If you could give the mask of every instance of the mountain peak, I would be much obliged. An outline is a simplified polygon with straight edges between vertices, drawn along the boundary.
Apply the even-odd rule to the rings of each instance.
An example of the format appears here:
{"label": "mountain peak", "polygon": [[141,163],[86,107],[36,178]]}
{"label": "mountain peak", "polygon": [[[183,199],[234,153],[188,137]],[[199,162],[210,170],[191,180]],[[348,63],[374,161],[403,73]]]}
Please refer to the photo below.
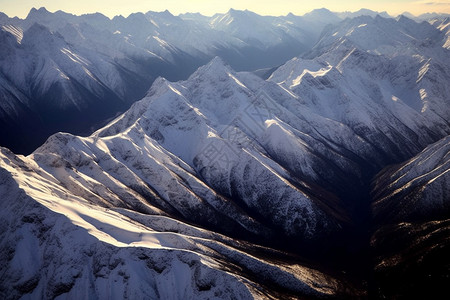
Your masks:
{"label": "mountain peak", "polygon": [[199,68],[192,74],[190,78],[199,77],[205,77],[213,78],[234,72],[231,68],[223,59],[218,56],[214,57],[209,63]]}
{"label": "mountain peak", "polygon": [[176,22],[181,18],[174,15],[168,10],[166,9],[165,11],[158,12],[150,11],[149,11],[144,15],[148,18],[161,20],[165,22],[171,22],[169,21]]}
{"label": "mountain peak", "polygon": [[415,21],[406,16],[402,14],[402,16],[401,14],[398,18],[398,22],[401,23],[408,23],[413,22]]}
{"label": "mountain peak", "polygon": [[137,13],[132,13],[126,18],[128,19],[145,20],[146,20],[145,15],[141,12],[135,12]]}
{"label": "mountain peak", "polygon": [[94,12],[96,13],[89,13],[81,15],[82,16],[88,18],[95,18],[105,20],[110,20],[110,18],[106,16],[99,12]]}
{"label": "mountain peak", "polygon": [[399,15],[403,15],[411,19],[416,18],[414,17],[416,16],[411,13],[407,11],[405,11]]}
{"label": "mountain peak", "polygon": [[324,7],[322,8],[315,9],[311,12],[320,13],[332,13],[330,10]]}
{"label": "mountain peak", "polygon": [[4,14],[6,13],[0,12],[0,20],[3,19],[8,19],[9,18],[8,15]]}
{"label": "mountain peak", "polygon": [[37,13],[35,12],[44,13],[49,13],[49,12],[45,7],[41,7],[38,9],[37,9],[33,7],[30,11],[31,12]]}
{"label": "mountain peak", "polygon": [[249,11],[247,10],[237,10],[232,8],[231,7],[227,13],[229,15],[234,17],[235,16],[243,16],[248,15]]}
{"label": "mountain peak", "polygon": [[37,9],[33,7],[28,14],[26,18],[27,19],[34,17],[41,17],[45,15],[51,14],[45,7],[41,7],[38,9]]}
{"label": "mountain peak", "polygon": [[195,13],[186,12],[188,13],[183,13],[179,14],[179,16],[183,16],[187,17],[191,16],[192,17],[205,17],[204,15],[198,12],[193,12]]}
{"label": "mountain peak", "polygon": [[336,14],[329,10],[325,8],[319,8],[321,9],[316,9],[310,12],[303,15],[304,18],[312,20],[319,21],[323,22],[324,21],[328,23],[340,21],[341,20]]}
{"label": "mountain peak", "polygon": [[195,13],[183,13],[178,15],[179,18],[187,20],[205,21],[208,21],[209,23],[210,17],[200,14],[202,13],[197,12]]}
{"label": "mountain peak", "polygon": [[355,13],[378,13],[374,11],[369,9],[363,8],[362,8]]}
{"label": "mountain peak", "polygon": [[318,8],[320,9],[315,9],[305,15],[327,15],[332,14],[334,13],[329,10],[330,9],[324,8]]}
{"label": "mountain peak", "polygon": [[230,68],[230,67],[221,57],[217,56],[213,58],[206,66],[207,67],[210,69],[225,69],[229,70]]}
{"label": "mountain peak", "polygon": [[173,16],[173,14],[167,9],[163,11],[162,14],[170,16]]}

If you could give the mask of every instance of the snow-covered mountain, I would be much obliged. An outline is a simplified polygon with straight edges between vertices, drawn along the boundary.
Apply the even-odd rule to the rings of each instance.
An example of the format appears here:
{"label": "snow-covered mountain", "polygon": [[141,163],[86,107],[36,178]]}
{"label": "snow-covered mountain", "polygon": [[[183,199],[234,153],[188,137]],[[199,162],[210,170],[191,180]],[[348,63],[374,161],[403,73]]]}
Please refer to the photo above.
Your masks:
{"label": "snow-covered mountain", "polygon": [[[278,112],[269,98],[259,98],[258,90],[245,86],[245,81],[265,82],[251,74],[235,74],[221,59],[217,58],[196,72],[186,82],[172,83],[160,78],[155,82],[147,97],[134,105],[123,115],[85,140],[64,134],[55,135],[32,154],[35,159],[42,162],[42,168],[47,168],[48,153],[75,166],[92,161],[96,157],[119,156],[109,166],[100,161],[100,166],[86,169],[88,176],[97,180],[98,174],[107,173],[122,181],[122,185],[108,187],[115,193],[122,193],[123,186],[130,186],[148,196],[153,193],[158,207],[163,208],[192,222],[207,223],[224,231],[238,228],[248,236],[254,234],[261,237],[272,238],[272,233],[281,230],[285,235],[306,239],[315,239],[321,235],[336,231],[338,222],[332,213],[327,217],[328,209],[319,193],[320,189],[308,192],[307,183],[296,180],[290,173],[305,174],[305,180],[326,177],[314,171],[314,164],[327,164],[327,157],[338,159],[338,155],[327,149],[320,152],[321,156],[301,152],[304,143],[300,133],[280,118],[289,111],[280,106]],[[266,184],[266,189],[254,189],[256,177]],[[140,202],[131,201],[134,210],[152,211],[141,207]],[[120,195],[116,198],[126,201],[126,197]],[[342,165],[352,163],[343,159]],[[83,157],[78,155],[83,147]],[[73,144],[68,150],[67,144]]]}
{"label": "snow-covered mountain", "polygon": [[449,292],[441,288],[447,284],[450,267],[448,256],[450,245],[448,240],[450,228],[450,136],[447,136],[404,163],[387,168],[377,175],[374,181],[373,194],[373,206],[374,220],[377,230],[372,239],[372,244],[376,254],[376,279],[382,291],[380,296],[389,298],[396,297],[430,297],[437,298],[449,296]]}
{"label": "snow-covered mountain", "polygon": [[[1,93],[3,97],[0,122],[5,129],[1,135],[1,144],[9,147],[20,153],[28,153],[39,145],[52,133],[58,131],[67,131],[79,134],[87,134],[143,96],[154,79],[160,75],[174,81],[185,78],[198,67],[217,55],[221,56],[237,70],[253,70],[277,66],[289,59],[310,49],[318,39],[324,27],[330,24],[337,24],[342,21],[336,14],[322,8],[302,16],[289,15],[281,17],[260,16],[252,12],[231,10],[224,14],[217,14],[211,17],[186,15],[176,16],[167,11],[130,14],[127,18],[120,16],[110,19],[98,13],[78,16],[59,11],[52,13],[43,8],[33,9],[24,20],[3,15],[0,19],[2,41],[1,58]],[[351,16],[370,15],[370,11],[363,10]],[[85,116],[82,123],[80,116]]]}
{"label": "snow-covered mountain", "polygon": [[396,165],[386,169],[377,176],[374,185],[374,213],[376,219],[401,222],[400,221],[424,220],[448,216],[450,213],[449,193],[450,186],[449,181],[450,177],[450,137],[448,136],[438,142],[428,147],[418,155],[399,166]]}
{"label": "snow-covered mountain", "polygon": [[[145,69],[137,60],[133,61],[126,56],[115,53],[108,45],[114,43],[113,36],[97,35],[109,39],[103,49],[101,39],[97,39],[95,43],[90,43],[97,37],[85,33],[92,28],[83,31],[88,25],[71,25],[65,21],[62,33],[72,38],[67,39],[59,32],[53,31],[41,24],[33,23],[29,26],[30,18],[17,25],[2,25],[1,32],[2,45],[0,61],[0,91],[2,98],[0,105],[0,121],[3,128],[1,136],[2,144],[7,145],[19,152],[28,152],[41,144],[50,134],[61,130],[82,133],[89,132],[92,126],[97,126],[117,113],[126,109],[144,94],[155,75],[154,71]],[[147,54],[147,62],[156,67],[166,65],[162,59],[153,54]],[[30,12],[33,21],[37,18]],[[47,23],[43,17],[43,24]]]}
{"label": "snow-covered mountain", "polygon": [[449,49],[450,49],[450,17],[446,17],[445,19],[437,19],[439,18],[429,20],[428,22],[432,25],[434,26],[442,32],[445,33],[446,38],[445,39],[443,45],[444,48]]}
{"label": "snow-covered mountain", "polygon": [[[225,14],[217,14],[211,19],[210,24],[211,28],[227,33],[250,45],[254,44],[259,47],[266,48],[273,47],[281,43],[297,43],[297,47],[300,49],[308,47],[306,45],[302,45],[302,39],[295,39],[293,35],[302,33],[306,36],[308,28],[297,28],[293,27],[289,28],[286,26],[292,25],[283,18],[261,16],[248,10],[242,11],[231,9]],[[291,31],[298,31],[296,32],[289,32]]]}
{"label": "snow-covered mountain", "polygon": [[437,13],[433,12],[435,13],[425,13],[415,17],[412,19],[415,19],[419,21],[426,21],[434,19],[440,19],[442,20],[446,18],[450,17],[450,14],[446,13]]}
{"label": "snow-covered mountain", "polygon": [[[144,97],[123,114],[89,136],[81,137],[66,133],[56,133],[29,156],[16,155],[3,147],[0,152],[1,252],[1,291],[14,297],[107,298],[293,298],[362,297],[373,292],[379,296],[402,295],[404,285],[397,289],[381,280],[386,273],[395,281],[396,271],[384,273],[383,261],[403,254],[402,243],[395,244],[399,232],[413,232],[423,227],[412,220],[425,213],[428,233],[442,218],[443,209],[447,209],[449,107],[450,55],[444,44],[445,33],[428,22],[418,23],[404,17],[397,19],[360,16],[326,28],[315,47],[306,55],[289,60],[265,80],[249,72],[237,72],[218,56],[184,80],[175,82],[159,77]],[[207,26],[216,26],[218,32],[227,32],[237,44],[282,32],[261,24],[266,20],[293,25],[296,17],[291,15],[281,18],[260,17],[249,12],[230,11],[226,14],[214,16],[212,24],[199,15],[172,16],[169,12],[140,14],[108,21],[95,15],[96,23],[121,24],[115,35],[126,38],[132,49],[146,49],[164,60],[163,53],[149,50],[155,40],[172,54],[183,52],[163,35],[189,23],[201,32]],[[22,34],[19,26],[4,27],[5,44],[22,51],[22,44],[27,45],[27,30],[40,30],[47,41],[40,46],[60,45],[60,52],[45,56],[57,66],[67,64],[66,56],[100,80],[86,63],[93,48],[72,46],[62,34],[34,24]],[[56,67],[49,78],[61,81],[81,69]],[[72,38],[81,42],[85,25],[65,26],[67,32],[79,31]],[[332,12],[319,10],[301,18],[319,21]],[[260,31],[239,30],[245,20],[262,26]],[[431,268],[414,274],[440,276],[441,271]],[[372,253],[376,253],[375,280],[371,276]],[[380,171],[392,163],[404,163],[399,167],[392,167],[374,177]],[[370,230],[377,230],[372,238],[373,249],[369,249]],[[142,37],[157,34],[155,39],[143,42]],[[374,178],[376,185],[371,195],[370,183]],[[416,251],[430,249],[419,243]],[[445,276],[434,287],[439,291]],[[135,25],[143,29],[134,36]],[[255,48],[273,47],[254,43]],[[8,47],[1,49],[9,55]]]}
{"label": "snow-covered mountain", "polygon": [[[335,196],[308,180],[320,175],[311,166],[315,163],[327,164],[327,158],[316,157],[300,137],[304,135],[277,118],[289,113],[286,109],[259,95],[244,85],[244,81],[263,84],[261,79],[248,73],[236,74],[217,57],[210,64],[201,68],[185,82],[173,83],[160,79],[155,82],[147,97],[133,105],[129,111],[89,137],[83,138],[61,133],[53,136],[29,157],[16,156],[7,150],[2,150],[2,195],[4,212],[15,219],[6,218],[9,228],[21,228],[20,231],[6,230],[2,238],[4,251],[11,253],[1,261],[6,274],[18,274],[2,278],[2,290],[18,295],[22,294],[72,297],[89,294],[100,298],[110,293],[112,281],[121,281],[117,296],[153,297],[165,295],[177,298],[227,294],[242,298],[290,295],[317,297],[349,292],[344,283],[318,271],[288,260],[287,254],[245,242],[239,242],[209,230],[239,238],[285,249],[288,245],[301,247],[328,238],[348,221]],[[23,269],[22,262],[34,259],[23,243],[38,245],[43,257],[35,261],[32,268]],[[143,282],[154,282],[144,289],[148,294],[136,294]],[[265,261],[264,257],[278,257],[286,263]],[[63,244],[68,253],[54,248],[57,244]],[[73,244],[83,240],[83,247],[74,249]],[[294,170],[284,169],[298,159]],[[295,172],[305,172],[304,182]],[[53,272],[65,274],[54,280]],[[324,155],[337,155],[324,148]],[[29,204],[33,209],[19,210]],[[283,148],[293,153],[282,153]],[[71,261],[60,266],[60,261]]]}
{"label": "snow-covered mountain", "polygon": [[216,55],[220,55],[239,70],[253,70],[277,66],[311,48],[325,25],[336,20],[318,19],[299,22],[302,17],[263,17],[248,11],[230,10],[227,14],[205,17],[174,16],[169,11],[159,12],[136,13],[126,17],[118,16],[110,19],[98,13],[78,16],[59,11],[52,13],[43,8],[37,9],[33,8],[25,19],[9,18],[3,14],[0,18],[0,35],[2,46],[0,50],[0,93],[2,97],[0,112],[0,124],[5,129],[0,136],[0,144],[21,153],[28,153],[44,142],[49,135],[58,131],[66,131],[79,134],[88,134],[119,112],[123,112],[135,101],[141,99],[157,76],[163,76],[171,80],[179,80],[185,78]]}
{"label": "snow-covered mountain", "polygon": [[[345,290],[345,284],[313,268],[307,267],[278,251],[234,240],[220,234],[187,224],[154,207],[151,214],[143,212],[152,205],[148,197],[140,212],[118,203],[108,203],[108,197],[100,198],[112,192],[98,182],[90,180],[77,170],[58,165],[58,158],[47,171],[30,158],[15,155],[2,147],[0,157],[1,224],[0,261],[2,271],[0,285],[0,296],[5,299],[26,298],[50,298],[71,299],[75,298],[120,299],[131,297],[135,299],[196,299],[200,298],[241,299],[284,297],[302,295],[314,298],[336,295]],[[97,185],[93,195],[89,196],[89,189]],[[131,189],[122,188],[124,194],[130,193]],[[60,180],[65,177],[68,181],[63,184]]]}
{"label": "snow-covered mountain", "polygon": [[359,11],[351,12],[347,11],[345,12],[336,13],[336,15],[343,19],[349,18],[353,18],[362,16],[366,16],[375,17],[378,15],[380,15],[382,17],[387,18],[391,17],[386,11],[380,12],[375,11],[362,8],[364,9],[357,10]]}
{"label": "snow-covered mountain", "polygon": [[335,27],[329,26],[313,50],[308,56],[313,57],[321,54],[330,48],[345,47],[350,43],[362,50],[378,55],[397,56],[430,55],[430,51],[438,59],[441,55],[435,52],[442,45],[438,45],[443,37],[443,35],[427,22],[418,23],[402,15],[397,19],[385,18],[378,15],[375,17],[363,16],[345,20]]}
{"label": "snow-covered mountain", "polygon": [[[450,110],[447,85],[441,83],[448,81],[450,55],[446,49],[442,47],[443,34],[427,23],[417,23],[404,17],[397,20],[387,19],[377,16],[348,19],[336,27],[330,28],[306,57],[315,57],[311,59],[302,59],[296,58],[288,62],[273,73],[269,80],[294,93],[303,104],[317,114],[349,127],[351,133],[357,135],[377,150],[370,149],[369,153],[379,152],[384,159],[389,158],[393,161],[400,161],[408,158],[417,153],[431,143],[448,134]],[[356,154],[366,147],[356,146]],[[377,159],[371,158],[372,162],[377,163]],[[385,159],[380,165],[387,164]]]}

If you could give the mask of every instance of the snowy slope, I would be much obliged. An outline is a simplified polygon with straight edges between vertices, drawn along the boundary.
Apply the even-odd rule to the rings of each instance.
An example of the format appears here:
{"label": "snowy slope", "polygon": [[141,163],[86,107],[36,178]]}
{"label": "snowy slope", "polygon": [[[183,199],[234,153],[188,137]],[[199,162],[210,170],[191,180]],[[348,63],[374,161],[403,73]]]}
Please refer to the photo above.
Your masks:
{"label": "snowy slope", "polygon": [[[248,299],[273,297],[278,289],[286,295],[294,294],[312,297],[334,294],[339,287],[339,282],[315,270],[293,263],[281,263],[275,264],[247,253],[249,244],[241,243],[215,233],[189,225],[158,213],[150,215],[118,207],[100,206],[74,193],[75,189],[65,186],[52,174],[41,168],[29,158],[16,156],[5,149],[1,149],[0,169],[2,213],[1,256],[0,263],[2,270],[0,289],[2,298],[51,298],[70,299],[74,298],[121,299],[129,297],[136,299],[161,298],[167,299],[230,298]],[[260,253],[270,254],[273,250],[261,248]],[[62,165],[57,173],[61,176],[65,169]],[[271,290],[264,286],[264,282],[271,282]]]}
{"label": "snowy slope", "polygon": [[[314,179],[325,175],[316,173],[312,165],[331,163],[323,155],[340,157],[278,118],[290,113],[245,86],[241,80],[253,86],[265,82],[248,73],[236,74],[218,57],[194,73],[186,82],[171,83],[163,79],[157,79],[147,97],[133,105],[130,110],[90,137],[83,138],[60,133],[53,136],[29,157],[17,157],[7,150],[2,151],[2,197],[7,216],[18,209],[7,199],[18,198],[38,207],[35,214],[26,209],[25,216],[11,220],[20,231],[6,230],[3,247],[11,254],[2,261],[2,268],[19,275],[1,280],[7,293],[73,297],[84,291],[101,298],[110,293],[111,281],[120,280],[117,296],[152,297],[168,293],[167,297],[192,298],[234,293],[240,298],[266,297],[274,293],[315,297],[343,292],[343,284],[312,269],[287,261],[285,254],[247,243],[240,243],[211,231],[190,226],[186,222],[235,237],[240,237],[276,246],[280,242],[304,247],[311,240],[319,241],[336,232],[347,220],[335,195],[318,186],[312,186]],[[38,243],[44,257],[26,271],[22,265],[31,255],[19,241]],[[83,239],[83,247],[55,254],[54,244],[73,249],[73,243]],[[287,262],[274,264],[261,258],[274,255]],[[142,282],[153,282],[151,288],[141,288]],[[61,278],[51,279],[53,272],[65,274]],[[51,235],[40,236],[37,232],[49,230]],[[142,289],[151,294],[131,294]],[[309,149],[304,139],[308,139],[314,149]],[[166,285],[177,281],[177,289]],[[345,167],[346,159],[342,163],[335,171]],[[212,162],[211,155],[222,155]],[[219,149],[220,153],[210,152],[210,148]],[[239,138],[229,136],[236,131]],[[70,263],[58,264],[68,259]]]}
{"label": "snowy slope", "polygon": [[443,47],[447,49],[450,49],[450,18],[448,17],[444,19],[433,19],[428,21],[430,24],[434,26],[446,35],[444,40]]}
{"label": "snowy slope", "polygon": [[242,11],[231,9],[225,14],[217,14],[210,22],[211,27],[217,30],[229,33],[246,43],[252,43],[252,41],[258,42],[257,46],[262,47],[269,47],[282,42],[283,38],[282,31],[275,27],[269,22],[267,17],[260,16],[248,10]]}
{"label": "snowy slope", "polygon": [[430,218],[434,219],[440,216],[448,216],[450,212],[449,182],[450,178],[450,136],[447,137],[428,147],[419,154],[401,165],[388,168],[377,176],[374,183],[374,200],[373,204],[375,217],[377,219],[387,219],[391,221],[409,221],[417,219],[421,220]]}
{"label": "snowy slope", "polygon": [[[289,111],[296,114],[311,115],[308,123],[330,140],[334,148],[342,147],[340,153],[351,153],[376,165],[375,170],[394,162],[404,162],[399,166],[388,168],[374,178],[375,188],[366,198],[373,202],[372,213],[365,217],[369,221],[368,230],[374,232],[370,240],[374,274],[371,293],[374,298],[439,298],[449,293],[446,289],[450,267],[448,256],[449,247],[448,194],[448,139],[450,119],[448,81],[450,59],[448,50],[444,47],[446,39],[445,26],[434,28],[428,22],[418,23],[401,16],[398,20],[364,16],[345,20],[337,26],[326,29],[315,47],[305,57],[291,60],[274,72],[269,80],[295,96],[301,104],[290,105]],[[318,116],[324,117],[327,121],[336,123],[332,128],[320,125]],[[350,148],[356,142],[349,142],[352,136],[367,143]],[[362,174],[370,174],[372,169],[365,167]],[[426,147],[440,139],[440,141],[421,152]]]}
{"label": "snowy slope", "polygon": [[[354,132],[377,148],[386,157],[390,157],[397,161],[401,161],[417,153],[431,143],[448,134],[449,104],[447,86],[443,84],[450,73],[449,65],[450,57],[448,51],[439,46],[441,34],[427,23],[419,24],[401,17],[398,21],[383,18],[360,17],[346,20],[338,27],[325,34],[309,55],[314,59],[293,59],[273,73],[269,80],[283,86],[299,97],[304,104],[316,113],[349,127]],[[414,31],[415,36],[408,35],[405,30]]]}
{"label": "snowy slope", "polygon": [[[281,143],[302,146],[302,140],[292,133],[293,129],[279,119],[256,120],[251,118],[253,114],[265,108],[266,103],[256,104],[257,94],[244,86],[229,67],[216,57],[210,64],[201,68],[185,82],[173,83],[160,79],[155,82],[148,96],[136,104],[126,113],[86,140],[66,135],[55,135],[33,154],[43,169],[54,163],[46,160],[48,152],[56,154],[56,159],[64,160],[75,166],[91,164],[93,160],[100,160],[93,170],[86,168],[87,176],[96,179],[102,173],[110,174],[125,186],[136,185],[135,190],[145,192],[150,196],[154,191],[157,204],[192,221],[208,223],[217,219],[220,230],[230,230],[231,226],[243,227],[249,234],[266,235],[280,229],[284,234],[309,239],[337,230],[334,217],[326,217],[320,206],[321,199],[300,190],[302,183],[291,182],[289,173],[283,166],[289,166],[292,159],[298,158],[300,162],[292,165],[298,174],[304,173],[312,179],[321,176],[314,173],[312,165],[325,162],[319,157],[308,157],[300,151],[283,154],[276,151]],[[267,187],[262,190],[253,188],[255,178],[268,183]],[[271,155],[280,155],[281,165],[271,159]],[[217,149],[223,153],[210,153],[211,149]],[[122,185],[109,188],[121,191]],[[324,154],[331,156],[330,150],[323,150]],[[236,133],[240,136],[227,136]],[[224,219],[231,219],[224,224]],[[108,156],[116,158],[111,161]],[[251,219],[247,214],[254,215]],[[268,116],[272,113],[266,110]]]}
{"label": "snowy slope", "polygon": [[[172,224],[187,223],[235,237],[258,241],[284,249],[282,242],[294,238],[297,242],[290,241],[291,247],[329,243],[331,247],[336,240],[328,237],[341,235],[340,229],[348,227],[358,210],[352,210],[360,200],[367,176],[390,161],[399,160],[432,139],[428,134],[437,128],[438,120],[425,121],[418,111],[405,104],[400,107],[414,119],[414,123],[399,120],[394,129],[392,118],[400,109],[355,100],[355,96],[345,103],[347,115],[329,109],[321,102],[332,100],[324,97],[318,102],[311,95],[335,87],[332,83],[356,66],[361,78],[373,74],[357,65],[348,54],[347,61],[341,62],[336,69],[317,60],[306,63],[301,69],[297,59],[280,68],[268,82],[248,73],[236,73],[218,57],[200,68],[187,80],[173,83],[159,77],[145,98],[135,104],[125,113],[92,135],[84,138],[62,133],[56,134],[30,156],[17,158],[6,151],[4,168],[32,199],[56,212],[70,212],[67,216],[74,223],[90,229],[88,233],[101,241],[119,247],[134,245],[152,248],[180,243],[178,237],[168,238],[132,229],[128,219],[164,218]],[[267,281],[294,293],[317,293],[304,287],[305,278],[297,282],[280,282],[277,274]],[[301,74],[299,79],[280,83],[272,82],[282,72],[286,74]],[[310,94],[300,93],[295,88],[308,82]],[[386,140],[398,149],[404,146],[404,152],[393,152],[386,148]],[[271,270],[263,264],[259,267],[243,265],[251,270]],[[369,125],[380,135],[364,129],[357,133],[358,126],[364,127]],[[368,123],[373,112],[379,112],[375,122]],[[182,249],[193,247],[183,237]],[[234,250],[213,250],[234,256]],[[123,218],[124,226],[113,223],[118,218]],[[339,87],[351,90],[352,85],[342,83]],[[24,160],[26,166],[15,166],[17,160]],[[320,78],[334,75],[333,81]],[[348,110],[358,106],[358,113]],[[243,255],[255,247],[250,245]],[[386,56],[376,58],[390,61]],[[89,212],[80,211],[84,205]],[[240,264],[248,259],[237,259]]]}
{"label": "snowy slope", "polygon": [[436,298],[449,296],[449,292],[444,288],[448,283],[448,273],[450,269],[448,254],[450,247],[449,239],[450,225],[449,217],[450,213],[450,137],[447,136],[404,163],[387,168],[375,177],[373,188],[373,202],[372,206],[376,231],[372,237],[371,242],[376,258],[375,272],[377,284],[382,292],[380,296],[389,298],[401,296],[410,297],[429,297]]}
{"label": "snowy slope", "polygon": [[364,16],[345,20],[336,27],[329,27],[315,46],[313,51],[309,56],[322,54],[322,52],[331,47],[336,48],[346,43],[350,42],[362,50],[368,51],[372,53],[390,56],[399,55],[399,51],[405,51],[404,55],[422,54],[416,52],[428,47],[432,46],[431,43],[437,43],[440,37],[441,33],[434,28],[427,22],[418,23],[402,15],[398,19],[386,18],[377,15],[376,17]]}

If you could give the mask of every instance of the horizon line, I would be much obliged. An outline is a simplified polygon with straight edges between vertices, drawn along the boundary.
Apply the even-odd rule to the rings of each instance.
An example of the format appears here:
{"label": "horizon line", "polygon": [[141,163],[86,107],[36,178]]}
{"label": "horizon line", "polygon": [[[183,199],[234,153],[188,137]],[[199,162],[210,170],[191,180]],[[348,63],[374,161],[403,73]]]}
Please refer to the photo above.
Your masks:
{"label": "horizon line", "polygon": [[60,12],[71,15],[76,16],[80,16],[100,14],[110,19],[111,20],[117,17],[122,17],[127,18],[132,15],[141,13],[144,14],[150,12],[161,13],[168,12],[174,16],[181,16],[187,14],[198,14],[202,16],[208,17],[212,17],[218,14],[225,14],[233,10],[236,11],[248,11],[261,16],[276,17],[281,17],[291,15],[302,17],[315,11],[326,10],[330,12],[335,14],[352,13],[356,13],[365,10],[379,14],[386,14],[393,18],[398,17],[402,15],[408,14],[416,18],[429,14],[434,15],[450,16],[450,14],[444,12],[440,13],[435,11],[430,11],[422,13],[417,15],[405,10],[404,12],[397,14],[391,14],[386,11],[378,11],[365,8],[364,7],[356,10],[333,11],[325,7],[317,8],[305,13],[302,15],[289,12],[283,15],[279,15],[261,14],[256,12],[249,9],[239,9],[231,8],[223,12],[216,12],[211,15],[202,13],[197,11],[188,11],[177,14],[173,14],[169,9],[161,10],[136,11],[130,13],[126,16],[122,14],[117,14],[113,16],[108,15],[103,12],[99,11],[95,12],[88,12],[79,14],[71,12],[66,11],[61,9],[55,10],[49,10],[44,6],[38,7],[40,8],[33,7],[29,9],[25,17],[21,17],[17,15],[13,16],[8,15],[7,13],[0,10],[0,12],[6,15],[7,17],[12,19],[17,18],[23,20],[25,20],[33,10],[38,11],[43,9],[47,12],[54,14]]}

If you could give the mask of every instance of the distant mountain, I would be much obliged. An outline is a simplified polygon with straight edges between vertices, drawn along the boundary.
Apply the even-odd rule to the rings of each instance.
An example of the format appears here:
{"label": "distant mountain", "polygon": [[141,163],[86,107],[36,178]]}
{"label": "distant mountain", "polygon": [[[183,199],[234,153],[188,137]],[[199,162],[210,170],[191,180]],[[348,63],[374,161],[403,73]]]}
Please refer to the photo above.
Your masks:
{"label": "distant mountain", "polygon": [[353,18],[362,16],[366,16],[375,17],[378,15],[382,17],[387,18],[391,17],[386,11],[380,12],[375,11],[367,9],[361,9],[355,12],[344,12],[336,13],[336,15],[343,19],[348,18]]}
{"label": "distant mountain", "polygon": [[[306,14],[301,17],[302,27],[304,23],[308,23],[312,24],[311,28],[316,36],[320,36],[325,26],[329,25],[333,25],[338,23],[342,20],[334,13],[327,9],[324,8],[320,9],[316,9]],[[291,14],[287,16],[292,16]]]}
{"label": "distant mountain", "polygon": [[[346,48],[349,42],[364,51],[378,55],[397,56],[408,56],[426,51],[434,51],[447,52],[439,47],[435,49],[426,43],[432,43],[439,44],[443,39],[442,34],[426,22],[422,23],[418,23],[404,16],[395,19],[378,16],[374,18],[366,16],[362,16],[356,18],[343,20],[338,26],[329,26],[325,31],[323,35],[310,53],[306,54],[307,57],[315,57],[328,49],[334,44],[334,48],[341,47]],[[399,51],[407,51],[404,55],[400,55]],[[388,30],[392,30],[392,32],[385,32]],[[413,47],[410,47],[412,43]]]}
{"label": "distant mountain", "polygon": [[425,13],[416,17],[418,20],[425,21],[433,19],[442,19],[449,18],[450,16],[450,14],[442,13]]}
{"label": "distant mountain", "polygon": [[174,16],[168,11],[158,13],[154,12],[132,14],[126,18],[119,16],[110,19],[98,13],[77,16],[60,11],[52,13],[43,8],[37,9],[32,8],[26,19],[9,18],[4,14],[0,16],[2,47],[0,51],[1,71],[0,76],[2,101],[0,115],[0,125],[4,128],[0,135],[0,144],[20,153],[29,153],[44,142],[49,135],[58,131],[87,135],[120,112],[124,111],[135,101],[143,97],[156,76],[164,76],[171,80],[185,79],[197,68],[218,54],[238,70],[253,70],[278,66],[287,60],[308,50],[313,46],[324,26],[335,21],[318,16],[308,22],[299,17],[288,18],[263,17],[247,11],[230,10],[227,14],[219,15],[210,18],[197,15]]}
{"label": "distant mountain", "polygon": [[426,13],[419,15],[414,15],[409,12],[406,11],[404,12],[397,17],[399,17],[402,15],[407,18],[412,19],[418,22],[429,21],[434,19],[441,20],[441,21],[445,19],[450,17],[450,14],[442,13]]}
{"label": "distant mountain", "polygon": [[[384,157],[394,157],[400,154],[395,160],[403,160],[418,152],[431,142],[447,135],[449,110],[446,87],[441,84],[449,74],[448,65],[449,53],[441,45],[444,35],[427,23],[418,23],[406,18],[396,20],[377,17],[362,17],[344,20],[338,27],[329,27],[312,51],[304,56],[312,59],[293,59],[273,73],[269,80],[283,86],[296,94],[309,107],[316,113],[351,126],[354,132],[361,135],[372,134],[365,138],[372,143],[381,139],[385,141],[380,145],[385,153]],[[395,134],[390,130],[401,130]],[[387,146],[398,144],[393,148]],[[407,143],[400,145],[401,140]],[[377,138],[373,134],[381,134]]]}
{"label": "distant mountain", "polygon": [[[118,112],[126,109],[136,99],[144,95],[153,73],[144,71],[137,61],[114,58],[85,47],[67,42],[60,33],[51,31],[42,25],[35,23],[24,31],[20,27],[12,25],[3,26],[1,33],[2,42],[0,76],[2,100],[0,106],[0,122],[5,130],[1,134],[2,143],[20,152],[27,152],[42,143],[45,138],[56,131],[61,130],[81,133],[88,132],[92,126],[97,126]],[[164,61],[154,55],[148,55],[148,62],[152,61],[155,66],[165,66]],[[77,30],[74,28],[66,28],[68,33]]]}
{"label": "distant mountain", "polygon": [[402,15],[410,19],[415,19],[416,17],[416,16],[406,11],[401,14],[399,15]]}
{"label": "distant mountain", "polygon": [[432,19],[428,21],[430,24],[434,26],[438,29],[445,34],[446,37],[443,44],[443,47],[447,49],[450,49],[450,18],[448,17],[444,19]]}
{"label": "distant mountain", "polygon": [[322,9],[316,9],[310,12],[303,15],[303,18],[309,21],[318,22],[328,22],[325,20],[329,20],[329,23],[335,23],[341,20],[339,18],[336,14],[325,8],[320,8]]}

